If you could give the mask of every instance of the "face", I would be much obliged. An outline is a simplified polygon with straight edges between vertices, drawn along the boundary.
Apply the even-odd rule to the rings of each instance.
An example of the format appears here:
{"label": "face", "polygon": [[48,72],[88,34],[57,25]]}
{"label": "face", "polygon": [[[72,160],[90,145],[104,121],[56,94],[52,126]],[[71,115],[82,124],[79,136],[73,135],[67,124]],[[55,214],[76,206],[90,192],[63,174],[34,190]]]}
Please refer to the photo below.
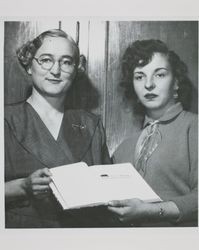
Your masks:
{"label": "face", "polygon": [[[76,48],[72,45],[70,41],[65,38],[59,37],[46,37],[43,41],[43,43],[34,56],[36,59],[33,59],[31,66],[28,71],[29,74],[32,75],[33,85],[42,95],[47,96],[59,96],[64,94],[68,89],[72,83],[76,75],[77,69],[74,63],[75,63]],[[48,63],[52,58],[55,64],[49,69],[44,69],[40,62]],[[62,62],[67,63],[70,61],[70,65],[67,70],[62,71],[61,66]],[[42,57],[42,60],[38,62],[37,59]]]}
{"label": "face", "polygon": [[146,65],[142,67],[137,67],[134,71],[133,82],[135,91],[139,100],[149,113],[152,112],[158,112],[162,114],[171,106],[175,103],[174,97],[173,96],[176,89],[177,91],[177,82],[174,78],[171,68],[170,64],[166,55],[159,53],[154,53],[151,61]]}

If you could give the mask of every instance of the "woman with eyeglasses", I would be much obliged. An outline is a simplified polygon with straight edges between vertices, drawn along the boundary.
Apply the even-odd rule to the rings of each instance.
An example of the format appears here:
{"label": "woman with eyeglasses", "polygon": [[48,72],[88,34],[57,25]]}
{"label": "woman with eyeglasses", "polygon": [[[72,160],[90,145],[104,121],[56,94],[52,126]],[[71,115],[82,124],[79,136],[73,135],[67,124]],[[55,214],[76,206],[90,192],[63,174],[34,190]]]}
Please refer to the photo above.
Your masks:
{"label": "woman with eyeglasses", "polygon": [[169,50],[166,45],[161,41],[152,39],[146,40],[136,41],[129,46],[125,52],[123,58],[123,80],[121,84],[125,91],[126,98],[133,100],[135,109],[142,117],[143,121],[140,132],[131,137],[125,139],[118,148],[115,153],[115,162],[131,162],[140,174],[158,195],[162,200],[162,202],[152,203],[140,200],[138,196],[128,200],[110,202],[109,209],[124,223],[132,223],[132,226],[197,226],[198,206],[198,140],[197,132],[198,124],[198,119],[197,115],[187,111],[188,107],[191,87],[190,82],[188,78],[186,65],[175,52]]}
{"label": "woman with eyeglasses", "polygon": [[92,226],[92,221],[87,224],[87,221],[82,222],[80,218],[72,213],[64,213],[60,211],[58,205],[50,191],[49,184],[51,180],[49,168],[72,163],[83,161],[89,165],[111,163],[106,145],[104,131],[101,123],[98,117],[84,111],[78,110],[65,110],[64,105],[67,92],[75,80],[77,76],[79,60],[79,49],[73,39],[64,32],[60,30],[50,30],[41,34],[33,40],[28,42],[17,50],[18,59],[21,65],[32,79],[32,92],[26,101],[5,106],[5,204],[6,208],[5,221],[6,228],[65,227],[81,227],[85,225]]}

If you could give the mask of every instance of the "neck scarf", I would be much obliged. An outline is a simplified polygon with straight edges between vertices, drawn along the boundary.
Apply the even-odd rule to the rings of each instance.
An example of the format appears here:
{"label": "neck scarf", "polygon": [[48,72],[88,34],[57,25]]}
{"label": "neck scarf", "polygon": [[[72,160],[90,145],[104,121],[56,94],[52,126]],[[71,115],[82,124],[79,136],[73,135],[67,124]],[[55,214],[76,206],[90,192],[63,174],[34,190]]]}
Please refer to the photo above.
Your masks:
{"label": "neck scarf", "polygon": [[160,144],[162,140],[162,135],[159,129],[159,125],[168,123],[175,119],[183,109],[180,103],[177,103],[168,109],[163,116],[158,119],[160,120],[153,120],[150,118],[146,116],[145,119],[143,128],[142,132],[139,137],[136,145],[134,158],[135,160],[135,166],[139,173],[143,176],[145,176],[148,165],[148,161],[154,152]]}

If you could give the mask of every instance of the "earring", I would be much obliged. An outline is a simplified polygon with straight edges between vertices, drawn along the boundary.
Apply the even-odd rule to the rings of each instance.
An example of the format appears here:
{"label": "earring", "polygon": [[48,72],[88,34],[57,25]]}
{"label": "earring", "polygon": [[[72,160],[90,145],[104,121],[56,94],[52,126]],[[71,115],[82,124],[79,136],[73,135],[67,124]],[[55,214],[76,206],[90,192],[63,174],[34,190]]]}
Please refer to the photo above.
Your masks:
{"label": "earring", "polygon": [[177,92],[179,88],[179,86],[176,86],[174,89],[174,94],[173,95],[174,99],[177,99],[178,97],[178,92]]}
{"label": "earring", "polygon": [[178,95],[177,90],[173,95],[174,99],[177,99],[178,97]]}

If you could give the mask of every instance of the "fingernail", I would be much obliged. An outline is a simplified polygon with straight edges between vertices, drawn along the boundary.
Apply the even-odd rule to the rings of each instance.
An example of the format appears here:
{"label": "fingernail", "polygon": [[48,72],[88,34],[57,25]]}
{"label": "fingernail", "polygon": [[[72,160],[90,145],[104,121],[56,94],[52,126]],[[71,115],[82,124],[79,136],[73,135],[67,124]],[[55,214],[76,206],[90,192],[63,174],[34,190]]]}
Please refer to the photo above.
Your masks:
{"label": "fingernail", "polygon": [[108,202],[108,206],[112,206],[113,204],[113,202]]}

